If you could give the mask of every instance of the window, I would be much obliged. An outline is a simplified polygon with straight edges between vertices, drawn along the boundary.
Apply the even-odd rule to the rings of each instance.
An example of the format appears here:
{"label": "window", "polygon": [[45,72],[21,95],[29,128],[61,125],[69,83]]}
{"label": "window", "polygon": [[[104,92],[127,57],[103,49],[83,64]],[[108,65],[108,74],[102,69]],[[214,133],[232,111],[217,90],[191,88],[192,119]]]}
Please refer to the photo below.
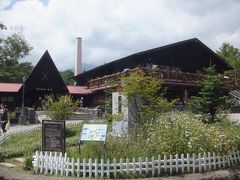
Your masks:
{"label": "window", "polygon": [[2,96],[1,99],[2,102],[13,102],[14,101],[14,97],[12,96]]}

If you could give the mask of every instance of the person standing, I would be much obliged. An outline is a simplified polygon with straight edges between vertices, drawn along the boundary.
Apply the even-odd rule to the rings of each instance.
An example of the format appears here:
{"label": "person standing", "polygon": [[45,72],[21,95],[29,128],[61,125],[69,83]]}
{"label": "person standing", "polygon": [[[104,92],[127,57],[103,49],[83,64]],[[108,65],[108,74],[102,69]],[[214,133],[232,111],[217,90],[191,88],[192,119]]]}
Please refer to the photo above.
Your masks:
{"label": "person standing", "polygon": [[3,132],[4,134],[6,131],[6,124],[8,123],[9,117],[8,110],[2,102],[0,106],[1,110],[0,108],[0,113],[1,119],[0,117],[1,121],[1,124]]}
{"label": "person standing", "polygon": [[83,97],[81,97],[80,100],[80,108],[83,108]]}

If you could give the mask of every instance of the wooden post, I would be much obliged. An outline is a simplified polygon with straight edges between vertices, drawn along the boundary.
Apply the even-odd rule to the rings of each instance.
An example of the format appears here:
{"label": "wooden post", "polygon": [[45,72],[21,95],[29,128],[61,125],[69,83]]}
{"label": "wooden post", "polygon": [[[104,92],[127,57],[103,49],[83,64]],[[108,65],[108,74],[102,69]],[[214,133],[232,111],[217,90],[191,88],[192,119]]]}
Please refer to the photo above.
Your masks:
{"label": "wooden post", "polygon": [[140,156],[139,161],[139,174],[142,175],[142,161]]}
{"label": "wooden post", "polygon": [[45,172],[47,175],[48,171],[48,162],[49,164],[48,160],[49,162],[48,154],[49,153],[45,152],[45,158],[44,156],[45,166]]}
{"label": "wooden post", "polygon": [[199,172],[202,172],[201,163],[201,154],[199,152],[198,156],[198,160]]}
{"label": "wooden post", "polygon": [[54,156],[55,158],[55,175],[58,175],[58,171],[59,161],[59,156],[58,158],[57,153],[56,151]]}
{"label": "wooden post", "polygon": [[71,175],[74,176],[75,172],[75,167],[74,158],[72,158],[72,166],[71,164],[72,168]]}
{"label": "wooden post", "polygon": [[69,170],[69,158],[67,158],[66,171],[66,175],[68,178]]}
{"label": "wooden post", "polygon": [[80,158],[78,156],[77,161],[77,177],[81,176],[80,175]]}
{"label": "wooden post", "polygon": [[190,156],[188,152],[187,155],[187,172],[190,172]]}
{"label": "wooden post", "polygon": [[105,177],[104,176],[104,162],[102,158],[101,160],[101,178]]}
{"label": "wooden post", "polygon": [[184,168],[185,170],[184,165],[184,156],[185,155],[181,154],[181,161],[182,173],[184,173]]}
{"label": "wooden post", "polygon": [[195,154],[193,154],[192,157],[192,167],[193,169],[192,170],[194,174],[195,172],[196,165],[195,160],[196,162]]}
{"label": "wooden post", "polygon": [[113,161],[114,171],[114,178],[116,178],[117,172],[116,163],[116,159],[114,157]]}
{"label": "wooden post", "polygon": [[81,140],[79,140],[78,149],[78,156],[80,159],[81,147]]}
{"label": "wooden post", "polygon": [[35,173],[37,174],[38,173],[39,159],[39,155],[38,151],[36,151],[34,160],[35,162],[35,167],[34,165],[35,169]]}
{"label": "wooden post", "polygon": [[126,162],[127,174],[128,175],[129,175],[129,171],[130,173],[129,168],[129,159],[127,157]]}
{"label": "wooden post", "polygon": [[155,161],[153,156],[152,158],[152,177],[154,177],[155,173]]}
{"label": "wooden post", "polygon": [[93,177],[92,176],[92,159],[90,157],[89,162],[89,169],[88,167],[89,171],[89,178]]}
{"label": "wooden post", "polygon": [[164,173],[168,172],[167,171],[167,159],[165,154],[164,156]]}
{"label": "wooden post", "polygon": [[212,168],[212,162],[210,161],[212,161],[211,157],[211,153],[209,152],[208,152],[208,170],[210,171]]}
{"label": "wooden post", "polygon": [[122,176],[123,172],[123,161],[121,157],[120,159],[120,173]]}
{"label": "wooden post", "polygon": [[186,104],[188,100],[188,93],[187,89],[184,89],[184,104]]}
{"label": "wooden post", "polygon": [[146,156],[145,161],[145,165],[146,171],[145,171],[147,175],[149,171],[148,166],[148,158]]}
{"label": "wooden post", "polygon": [[86,161],[87,160],[83,159],[83,178],[86,178]]}
{"label": "wooden post", "polygon": [[216,156],[214,151],[213,156],[213,169],[216,170]]}
{"label": "wooden post", "polygon": [[179,167],[178,162],[178,157],[179,159],[178,154],[175,155],[176,163],[176,173],[178,173],[178,165]]}
{"label": "wooden post", "polygon": [[170,155],[169,164],[170,162],[170,170],[169,171],[171,176],[173,171],[172,170],[173,165],[172,167],[172,155]]}
{"label": "wooden post", "polygon": [[161,172],[161,156],[159,154],[158,159],[158,176],[160,176]]}
{"label": "wooden post", "polygon": [[107,159],[107,178],[110,178],[110,161],[111,160]]}
{"label": "wooden post", "polygon": [[98,161],[99,160],[95,159],[95,178],[99,177],[98,176]]}
{"label": "wooden post", "polygon": [[204,169],[204,171],[205,173],[207,169],[206,164],[206,153],[204,153],[203,156]]}

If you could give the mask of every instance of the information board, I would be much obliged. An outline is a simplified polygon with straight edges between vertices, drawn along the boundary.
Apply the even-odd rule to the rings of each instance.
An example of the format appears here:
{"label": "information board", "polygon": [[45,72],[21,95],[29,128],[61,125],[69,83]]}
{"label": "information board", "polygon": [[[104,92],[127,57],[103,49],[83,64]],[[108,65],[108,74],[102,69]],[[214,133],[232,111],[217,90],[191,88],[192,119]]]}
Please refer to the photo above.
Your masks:
{"label": "information board", "polygon": [[84,124],[83,129],[82,127],[82,132],[80,140],[83,141],[104,141],[106,140],[107,126],[106,124]]}
{"label": "information board", "polygon": [[43,151],[62,152],[64,153],[65,151],[65,121],[59,121],[47,120],[43,120],[42,123],[42,147]]}

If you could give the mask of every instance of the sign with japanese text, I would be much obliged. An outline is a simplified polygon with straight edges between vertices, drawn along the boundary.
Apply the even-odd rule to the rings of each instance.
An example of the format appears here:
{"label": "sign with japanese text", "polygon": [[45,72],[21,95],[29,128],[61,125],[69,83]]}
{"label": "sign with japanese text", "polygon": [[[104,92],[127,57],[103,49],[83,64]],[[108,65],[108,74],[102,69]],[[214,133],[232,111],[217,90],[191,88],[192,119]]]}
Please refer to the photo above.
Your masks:
{"label": "sign with japanese text", "polygon": [[80,140],[83,141],[104,141],[106,140],[107,126],[106,124],[84,124],[84,126],[83,126]]}

